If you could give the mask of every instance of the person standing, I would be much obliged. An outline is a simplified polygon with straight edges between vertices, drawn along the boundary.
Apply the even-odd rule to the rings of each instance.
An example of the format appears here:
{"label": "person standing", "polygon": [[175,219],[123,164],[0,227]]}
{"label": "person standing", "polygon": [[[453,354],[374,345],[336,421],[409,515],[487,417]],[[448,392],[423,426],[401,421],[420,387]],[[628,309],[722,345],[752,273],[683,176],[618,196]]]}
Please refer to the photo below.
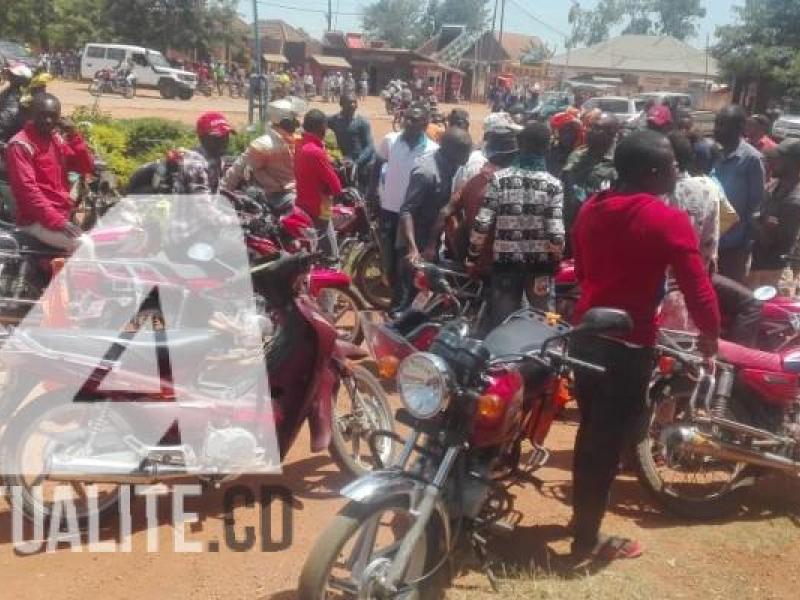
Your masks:
{"label": "person standing", "polygon": [[[548,311],[552,310],[553,276],[559,264],[565,245],[563,215],[563,188],[561,182],[547,172],[541,159],[542,147],[547,141],[540,128],[533,125],[519,133],[520,160],[512,166],[496,171],[489,181],[483,201],[472,225],[469,241],[467,264],[473,273],[489,277],[488,312],[479,329],[484,336],[521,307],[524,294],[533,308]],[[491,248],[491,265],[487,264],[489,248]]]}
{"label": "person standing", "polygon": [[586,145],[572,152],[569,157],[561,175],[561,179],[564,187],[564,213],[566,232],[570,231],[581,205],[593,194],[613,187],[616,177],[613,161],[614,151],[620,128],[618,119],[612,113],[601,113],[589,124],[586,134]]}
{"label": "person standing", "polygon": [[398,260],[396,249],[400,211],[405,201],[411,172],[421,158],[438,150],[438,145],[424,134],[430,118],[426,105],[414,102],[406,111],[404,131],[387,134],[377,148],[377,160],[374,168],[373,187],[379,187],[380,214],[379,221],[384,272],[393,290],[392,306],[395,310],[406,303],[409,290],[405,288],[397,270]]}
{"label": "person standing", "polygon": [[5,150],[5,158],[11,191],[16,201],[16,222],[18,227],[44,244],[70,252],[77,247],[81,229],[70,221],[73,204],[69,189],[68,174],[70,170],[87,176],[94,171],[94,159],[82,138],[71,121],[61,117],[61,106],[59,100],[51,94],[41,94],[34,99],[32,105],[32,117],[17,134],[12,137]]}
{"label": "person standing", "polygon": [[[767,285],[779,287],[787,263],[782,257],[793,252],[800,230],[800,140],[787,139],[765,151],[765,156],[775,179],[769,185],[765,202],[761,207],[759,217],[753,221],[754,239],[751,270],[748,282],[752,289]],[[789,288],[796,287],[789,281]]]}
{"label": "person standing", "polygon": [[369,167],[374,159],[375,150],[369,121],[357,113],[358,105],[356,98],[353,94],[345,94],[340,99],[340,113],[328,118],[328,127],[334,132],[338,146],[347,162],[356,166],[356,182],[363,190],[369,178]]}
{"label": "person standing", "polygon": [[330,258],[334,259],[338,258],[338,248],[331,216],[333,200],[342,193],[341,183],[325,150],[324,143],[327,127],[327,119],[323,112],[317,109],[312,109],[306,113],[303,123],[304,134],[298,145],[295,161],[295,174],[297,189],[297,206],[303,210],[312,218],[319,237],[322,251]]}
{"label": "person standing", "polygon": [[369,81],[365,71],[359,82],[358,96],[360,101],[365,101],[367,96],[369,92]]}
{"label": "person standing", "polygon": [[640,422],[653,365],[657,307],[664,285],[667,268],[672,268],[691,315],[700,330],[698,348],[706,357],[715,354],[721,322],[717,300],[698,249],[697,239],[686,213],[665,204],[661,198],[674,190],[677,175],[673,151],[667,138],[653,131],[636,131],[617,144],[614,161],[618,177],[615,187],[592,197],[583,205],[573,228],[576,274],[582,291],[575,313],[576,324],[593,307],[608,307],[627,311],[633,322],[633,331],[619,338],[599,337],[575,337],[569,351],[575,358],[606,367],[603,374],[578,368],[574,373],[581,419],[575,446],[573,474],[573,555],[576,559],[595,558],[606,561],[640,556],[643,547],[636,541],[600,535],[600,528],[609,500],[610,487],[616,475],[622,450],[629,444]]}
{"label": "person standing", "polygon": [[717,159],[712,174],[721,184],[726,196],[737,212],[740,221],[720,239],[719,270],[721,274],[744,284],[747,273],[753,237],[753,218],[765,199],[765,171],[761,154],[743,139],[746,121],[746,114],[743,108],[737,105],[730,105],[720,110],[715,120],[714,135],[722,148],[722,155]]}
{"label": "person standing", "polygon": [[763,154],[768,150],[773,148],[778,145],[770,136],[772,124],[768,117],[760,114],[756,114],[747,119],[745,129],[745,138],[754,148]]}
{"label": "person standing", "polygon": [[458,168],[466,163],[472,148],[472,139],[465,130],[458,128],[450,128],[442,135],[439,148],[433,153],[421,158],[411,173],[405,199],[400,211],[400,230],[397,244],[401,260],[405,259],[404,270],[421,259],[423,251],[427,260],[436,262],[439,252],[441,230],[434,227],[438,214],[450,201],[453,178]]}
{"label": "person standing", "polygon": [[29,67],[22,65],[15,65],[5,71],[9,84],[0,94],[0,202],[2,202],[2,215],[5,220],[14,221],[14,201],[10,190],[7,170],[4,159],[6,144],[24,127],[24,112],[21,102],[23,95],[23,88],[31,79],[33,75]]}

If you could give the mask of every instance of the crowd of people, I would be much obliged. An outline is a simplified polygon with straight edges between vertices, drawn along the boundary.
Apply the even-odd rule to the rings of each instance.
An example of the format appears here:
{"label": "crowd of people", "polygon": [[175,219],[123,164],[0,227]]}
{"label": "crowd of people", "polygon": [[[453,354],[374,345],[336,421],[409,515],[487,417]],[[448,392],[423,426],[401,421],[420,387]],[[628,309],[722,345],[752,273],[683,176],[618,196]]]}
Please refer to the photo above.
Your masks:
{"label": "crowd of people", "polygon": [[[525,303],[552,312],[555,275],[563,258],[573,257],[581,293],[574,319],[599,306],[625,309],[633,320],[634,330],[621,340],[580,341],[573,350],[576,357],[607,366],[606,374],[575,373],[581,421],[576,444],[573,532],[575,553],[599,553],[609,558],[636,557],[642,549],[636,541],[600,535],[600,526],[622,450],[641,413],[653,361],[659,306],[671,306],[667,314],[699,332],[699,350],[713,356],[722,326],[715,286],[774,285],[793,291],[795,278],[786,257],[794,253],[800,231],[800,140],[772,141],[769,120],[730,104],[716,115],[713,141],[697,134],[690,116],[661,105],[650,106],[640,129],[624,135],[614,114],[570,108],[544,123],[526,118],[524,112],[493,112],[482,123],[482,143],[474,145],[469,112],[458,108],[449,113],[436,142],[429,134],[431,105],[412,96],[401,129],[374,143],[369,121],[358,113],[358,89],[351,74],[341,85],[338,113],[329,116],[290,97],[269,103],[270,127],[225,171],[223,162],[232,128],[222,113],[204,113],[197,122],[198,149],[185,153],[173,192],[196,193],[238,189],[246,182],[260,186],[268,197],[296,195],[296,205],[312,219],[325,253],[337,257],[336,236],[331,223],[331,207],[346,192],[324,144],[328,130],[334,133],[345,167],[353,168],[378,221],[385,274],[392,288],[391,316],[404,312],[413,300],[412,268],[419,260],[460,262],[474,278],[485,281],[488,309],[477,335],[488,332]],[[81,231],[70,222],[71,201],[66,171],[92,172],[92,155],[72,123],[61,116],[58,99],[46,93],[34,96],[29,113],[18,108],[24,73],[12,72],[12,86],[1,101],[0,138],[5,146],[2,176],[16,201],[16,224],[45,244],[71,251]],[[667,294],[669,281],[682,295]]]}

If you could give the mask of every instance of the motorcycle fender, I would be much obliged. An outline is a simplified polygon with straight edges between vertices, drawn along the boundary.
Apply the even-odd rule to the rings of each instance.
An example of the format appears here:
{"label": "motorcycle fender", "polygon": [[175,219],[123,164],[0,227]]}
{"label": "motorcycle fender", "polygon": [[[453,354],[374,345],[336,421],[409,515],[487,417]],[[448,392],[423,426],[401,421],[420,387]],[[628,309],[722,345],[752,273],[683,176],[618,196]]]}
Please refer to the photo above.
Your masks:
{"label": "motorcycle fender", "polygon": [[[341,495],[348,499],[362,504],[375,505],[396,497],[404,497],[408,499],[410,507],[418,504],[425,493],[426,484],[412,478],[402,471],[389,469],[370,472],[344,487],[341,491]],[[445,547],[449,550],[451,546],[450,517],[440,496],[435,503],[434,510],[438,515],[442,524],[445,538]]]}
{"label": "motorcycle fender", "polygon": [[323,268],[312,268],[310,275],[310,282],[312,293],[328,288],[349,288],[352,282],[351,278],[347,273],[338,270]]}

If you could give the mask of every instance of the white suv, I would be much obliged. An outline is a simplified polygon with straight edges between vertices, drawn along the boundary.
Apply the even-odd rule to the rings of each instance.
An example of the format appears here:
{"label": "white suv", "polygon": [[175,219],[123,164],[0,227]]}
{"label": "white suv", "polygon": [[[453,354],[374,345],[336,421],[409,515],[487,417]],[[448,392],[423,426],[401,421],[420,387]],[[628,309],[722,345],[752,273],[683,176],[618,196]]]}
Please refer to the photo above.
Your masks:
{"label": "white suv", "polygon": [[130,60],[133,65],[132,74],[136,81],[136,87],[157,88],[164,99],[171,99],[178,97],[186,101],[192,98],[197,84],[196,74],[188,71],[172,68],[167,60],[160,52],[136,46],[90,43],[84,48],[81,59],[81,79],[93,79],[96,72],[102,69],[112,69]]}

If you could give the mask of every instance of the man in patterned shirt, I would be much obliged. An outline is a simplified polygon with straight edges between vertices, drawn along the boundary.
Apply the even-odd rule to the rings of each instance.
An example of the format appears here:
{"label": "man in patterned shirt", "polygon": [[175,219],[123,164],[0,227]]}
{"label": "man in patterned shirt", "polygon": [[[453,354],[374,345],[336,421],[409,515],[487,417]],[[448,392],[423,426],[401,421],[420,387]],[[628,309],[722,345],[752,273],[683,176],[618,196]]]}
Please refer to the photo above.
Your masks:
{"label": "man in patterned shirt", "polygon": [[[521,308],[523,292],[534,308],[548,310],[552,308],[552,278],[561,258],[565,244],[563,214],[564,193],[561,182],[546,172],[513,166],[498,171],[492,176],[481,208],[478,213],[471,234],[467,263],[470,267],[482,254],[485,243],[492,243],[494,265],[491,270],[489,306],[485,321],[480,328],[486,334],[501,323],[508,315]],[[526,148],[521,145],[520,151],[525,152]]]}

